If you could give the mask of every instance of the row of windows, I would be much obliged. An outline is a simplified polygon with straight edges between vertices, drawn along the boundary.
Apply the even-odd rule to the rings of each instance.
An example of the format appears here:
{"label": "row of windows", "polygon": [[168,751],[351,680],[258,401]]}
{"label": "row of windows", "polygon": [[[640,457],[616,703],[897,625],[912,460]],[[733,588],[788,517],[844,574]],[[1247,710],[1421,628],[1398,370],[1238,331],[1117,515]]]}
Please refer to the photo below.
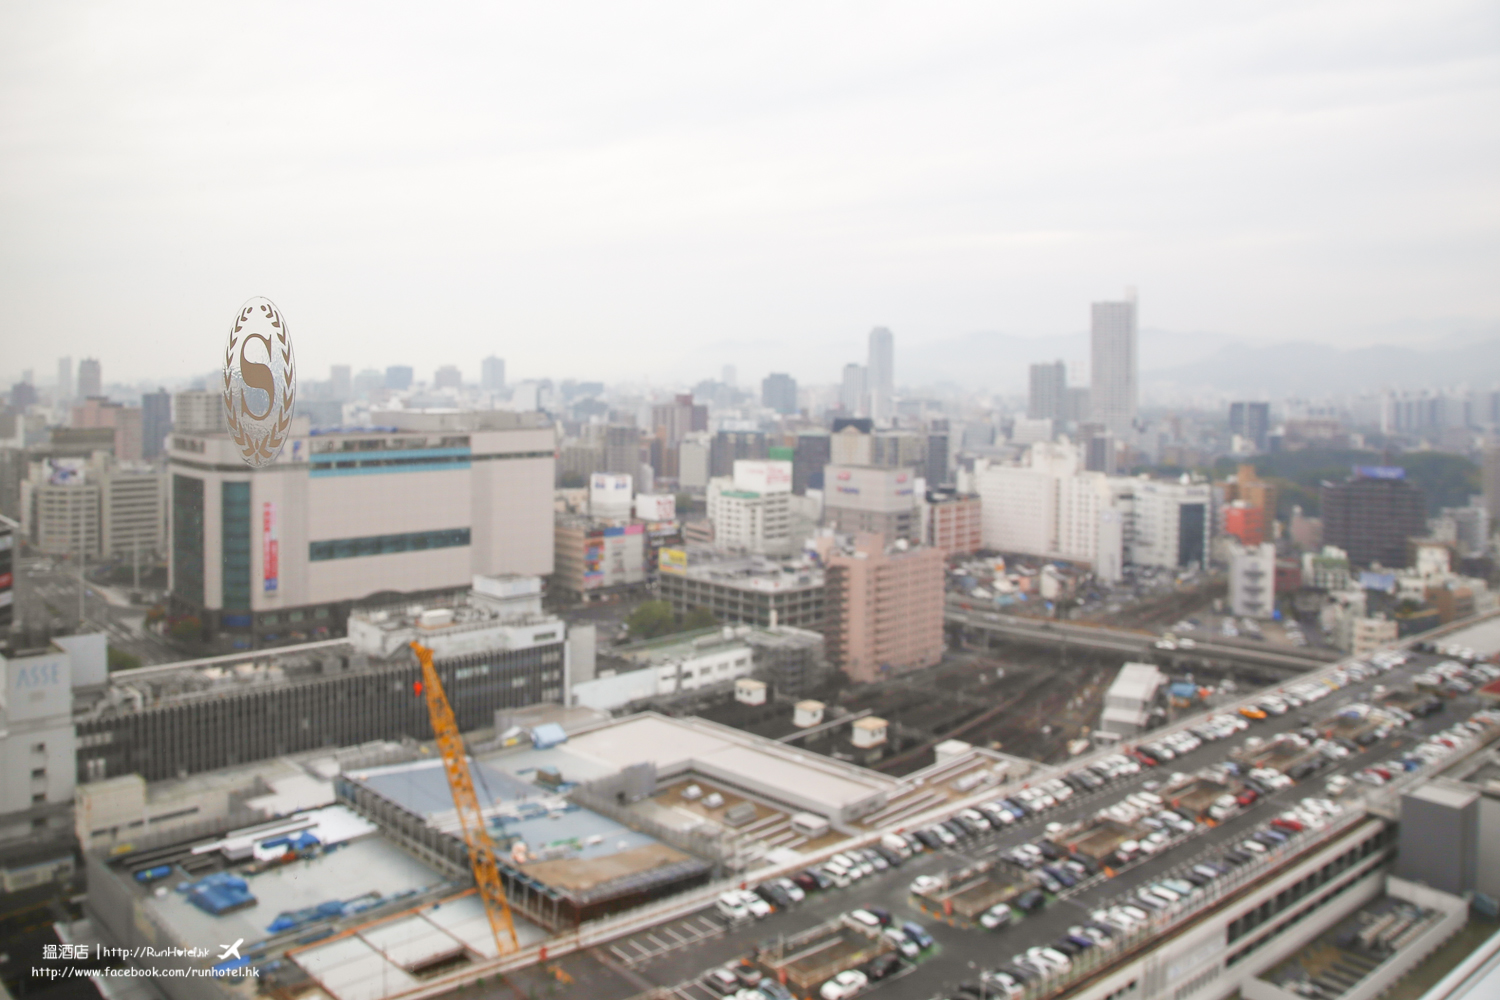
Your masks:
{"label": "row of windows", "polygon": [[309,546],[309,561],[318,561],[466,546],[471,544],[471,532],[469,527],[432,531],[362,537],[313,542]]}
{"label": "row of windows", "polygon": [[[1232,943],[1299,901],[1307,895],[1356,865],[1373,853],[1382,849],[1394,839],[1394,829],[1386,826],[1377,834],[1352,847],[1234,921],[1229,924],[1227,942]],[[1316,906],[1310,907],[1278,925],[1273,931],[1231,956],[1227,964],[1233,964],[1279,933],[1282,928],[1296,922],[1344,890],[1347,884],[1317,901]]]}

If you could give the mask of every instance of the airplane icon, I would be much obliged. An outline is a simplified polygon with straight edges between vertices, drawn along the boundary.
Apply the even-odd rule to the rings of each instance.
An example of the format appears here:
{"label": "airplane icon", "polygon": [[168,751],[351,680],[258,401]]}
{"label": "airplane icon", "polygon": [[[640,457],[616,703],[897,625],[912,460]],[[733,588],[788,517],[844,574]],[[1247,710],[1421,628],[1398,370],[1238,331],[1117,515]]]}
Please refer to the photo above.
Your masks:
{"label": "airplane icon", "polygon": [[239,951],[239,947],[245,939],[241,938],[229,945],[220,945],[224,950],[218,957],[219,960],[225,960],[231,957],[237,960],[242,959]]}

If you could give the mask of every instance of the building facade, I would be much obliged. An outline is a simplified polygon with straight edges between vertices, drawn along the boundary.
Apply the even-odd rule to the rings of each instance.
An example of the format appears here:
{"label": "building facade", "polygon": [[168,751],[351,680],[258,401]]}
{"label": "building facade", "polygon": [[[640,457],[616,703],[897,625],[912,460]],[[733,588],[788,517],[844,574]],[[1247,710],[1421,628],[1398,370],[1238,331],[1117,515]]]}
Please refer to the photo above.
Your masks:
{"label": "building facade", "polygon": [[829,548],[825,559],[827,583],[827,620],[824,628],[828,661],[858,683],[873,683],[898,674],[937,664],[944,652],[943,615],[945,558],[938,549],[908,547],[904,541],[888,545],[879,536],[859,535],[852,545]]}
{"label": "building facade", "polygon": [[867,369],[869,409],[867,414],[877,422],[889,421],[894,413],[894,376],[893,333],[886,327],[876,327],[869,334],[868,364]]}
{"label": "building facade", "polygon": [[983,525],[982,504],[978,495],[960,494],[952,490],[929,490],[926,495],[925,514],[926,520],[925,543],[941,551],[947,557],[972,554],[983,547]]}
{"label": "building facade", "polygon": [[561,596],[580,601],[591,601],[644,586],[647,578],[646,558],[647,538],[644,525],[626,520],[603,520],[574,515],[558,515],[555,525],[555,569],[551,577],[551,588]]}
{"label": "building facade", "polygon": [[825,578],[822,568],[804,561],[783,562],[751,557],[725,559],[699,549],[664,549],[659,579],[660,597],[671,603],[674,613],[682,615],[699,608],[710,611],[719,621],[763,626],[782,625],[821,631],[825,620]]}
{"label": "building facade", "polygon": [[[400,658],[380,662],[345,645],[236,666],[188,668],[137,677],[116,674],[116,685],[127,696],[103,702],[95,712],[78,719],[78,781],[96,781],[134,772],[149,781],[175,778],[297,752],[406,737],[425,741],[433,738],[427,705],[414,686],[421,678],[421,668],[408,650]],[[436,658],[435,664],[461,730],[492,726],[496,710],[521,707],[563,696],[566,644],[559,624],[532,630],[535,639],[555,632],[553,638],[528,645]]]}
{"label": "building facade", "polygon": [[171,542],[170,576],[173,614],[197,616],[209,632],[225,631],[254,644],[322,637],[341,632],[352,604],[376,597],[460,590],[477,574],[549,575],[553,570],[554,430],[535,415],[493,411],[474,413],[401,411],[375,415],[385,429],[312,434],[300,417],[277,462],[258,470],[245,465],[229,435],[174,433],[170,450]]}
{"label": "building facade", "polygon": [[867,533],[879,535],[889,542],[898,540],[921,541],[921,525],[917,499],[917,474],[910,469],[831,464],[824,468],[824,523],[843,533]]}
{"label": "building facade", "polygon": [[772,373],[762,380],[762,405],[784,415],[798,412],[796,380],[786,373]]}
{"label": "building facade", "polygon": [[721,549],[776,556],[791,555],[795,542],[792,531],[791,492],[793,463],[788,461],[757,461],[739,460],[734,463],[733,477],[716,477],[709,482],[707,492],[707,514],[714,527],[714,543]]}
{"label": "building facade", "polygon": [[1229,597],[1233,615],[1261,619],[1271,618],[1275,605],[1275,585],[1276,567],[1275,546],[1269,542],[1252,545],[1230,543]]}
{"label": "building facade", "polygon": [[1137,305],[1132,291],[1124,301],[1093,303],[1091,322],[1091,377],[1090,400],[1093,420],[1118,436],[1127,434],[1136,416],[1138,403]]}
{"label": "building facade", "polygon": [[1034,420],[1045,419],[1061,422],[1065,420],[1067,401],[1066,365],[1061,359],[1052,363],[1032,364],[1029,371],[1029,388],[1027,417]]}
{"label": "building facade", "polygon": [[1323,482],[1321,490],[1324,543],[1345,550],[1352,565],[1364,567],[1377,563],[1389,567],[1405,566],[1407,539],[1426,535],[1426,499],[1422,491],[1404,479],[1404,469],[1382,468],[1357,470],[1349,479],[1339,483]]}

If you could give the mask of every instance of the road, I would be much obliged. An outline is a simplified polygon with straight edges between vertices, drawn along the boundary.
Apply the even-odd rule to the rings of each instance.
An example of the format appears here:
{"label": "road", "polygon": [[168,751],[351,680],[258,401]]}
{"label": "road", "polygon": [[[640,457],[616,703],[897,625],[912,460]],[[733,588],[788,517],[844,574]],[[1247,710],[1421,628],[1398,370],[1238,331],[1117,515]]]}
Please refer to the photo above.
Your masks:
{"label": "road", "polygon": [[990,933],[956,928],[924,916],[916,907],[907,887],[915,876],[963,866],[1041,836],[1047,822],[1067,822],[1093,813],[1173,771],[1191,772],[1226,758],[1232,749],[1253,735],[1265,739],[1335,713],[1340,707],[1369,697],[1374,684],[1396,687],[1439,658],[1415,653],[1408,664],[1384,675],[1349,685],[1316,704],[1266,720],[1229,739],[1210,742],[1160,768],[1151,769],[1088,794],[1078,795],[1050,812],[977,839],[959,849],[920,854],[899,868],[867,877],[846,888],[812,894],[803,903],[746,927],[727,927],[713,911],[704,911],[586,952],[513,974],[510,978],[525,995],[531,989],[560,1000],[623,1000],[655,988],[674,988],[679,1000],[707,1000],[711,995],[698,981],[706,971],[751,953],[758,944],[807,929],[857,906],[881,906],[902,919],[924,924],[938,942],[909,975],[881,983],[864,995],[886,1000],[927,1000],[1030,947],[1054,941],[1103,903],[1209,855],[1218,855],[1301,797],[1321,794],[1327,776],[1348,773],[1383,760],[1480,708],[1472,695],[1451,701],[1446,711],[1424,719],[1296,786],[1268,796],[1256,806],[1212,829],[1201,829],[1170,849],[1109,879],[1098,878],[1003,931]]}
{"label": "road", "polygon": [[[16,621],[33,628],[50,627],[53,631],[72,630],[79,626],[79,580],[76,565],[63,560],[32,556],[20,559],[15,576]],[[82,631],[105,631],[111,647],[139,657],[143,666],[182,659],[183,654],[158,637],[144,630],[145,608],[111,603],[97,585],[90,583],[86,589]]]}
{"label": "road", "polygon": [[1259,643],[1195,636],[1193,650],[1164,651],[1155,647],[1157,636],[1121,629],[1027,618],[993,612],[968,609],[950,603],[945,612],[946,622],[1024,642],[1066,645],[1134,656],[1153,661],[1166,657],[1173,660],[1209,660],[1250,665],[1273,670],[1288,676],[1316,668],[1339,658],[1342,654],[1321,649],[1290,647],[1270,647]]}

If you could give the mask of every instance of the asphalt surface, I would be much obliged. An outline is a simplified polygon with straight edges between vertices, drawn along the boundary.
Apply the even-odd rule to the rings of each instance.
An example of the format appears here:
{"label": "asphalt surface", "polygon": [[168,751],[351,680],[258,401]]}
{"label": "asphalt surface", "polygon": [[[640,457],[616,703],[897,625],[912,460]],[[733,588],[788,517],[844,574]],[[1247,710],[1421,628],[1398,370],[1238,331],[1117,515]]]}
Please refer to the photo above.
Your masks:
{"label": "asphalt surface", "polygon": [[960,929],[921,914],[907,888],[914,877],[964,866],[1043,835],[1046,823],[1075,821],[1117,801],[1151,781],[1164,781],[1173,771],[1192,772],[1222,760],[1249,736],[1265,738],[1322,720],[1349,703],[1370,699],[1374,685],[1396,688],[1442,657],[1414,653],[1405,666],[1340,689],[1317,703],[1262,721],[1227,739],[1207,743],[1169,763],[1074,798],[1047,813],[979,837],[955,849],[919,854],[897,869],[868,876],[845,888],[810,894],[804,902],[746,926],[729,927],[710,909],[593,949],[511,975],[511,983],[522,994],[573,1000],[623,1000],[655,988],[670,987],[681,1000],[706,1000],[715,995],[699,982],[706,972],[753,952],[757,944],[801,932],[858,906],[883,906],[899,920],[914,920],[925,926],[938,943],[907,974],[874,984],[861,995],[888,1000],[930,1000],[962,982],[976,980],[981,969],[998,967],[1030,946],[1052,943],[1095,910],[1137,888],[1207,857],[1218,856],[1301,798],[1322,795],[1326,779],[1336,773],[1348,774],[1390,757],[1481,708],[1472,695],[1449,700],[1446,711],[1413,722],[1409,727],[1287,789],[1268,795],[1253,807],[1211,829],[1202,827],[1152,858],[1117,873],[1114,878],[1097,877],[1050,901],[1047,907],[997,932]]}
{"label": "asphalt surface", "polygon": [[[71,630],[79,626],[79,580],[76,565],[59,559],[27,557],[20,560],[16,569],[14,589],[16,619],[33,628],[49,625],[55,630]],[[90,582],[85,592],[83,631],[101,630],[107,633],[109,645],[139,657],[143,666],[183,659],[183,653],[143,628],[145,608],[112,604],[97,585]]]}

